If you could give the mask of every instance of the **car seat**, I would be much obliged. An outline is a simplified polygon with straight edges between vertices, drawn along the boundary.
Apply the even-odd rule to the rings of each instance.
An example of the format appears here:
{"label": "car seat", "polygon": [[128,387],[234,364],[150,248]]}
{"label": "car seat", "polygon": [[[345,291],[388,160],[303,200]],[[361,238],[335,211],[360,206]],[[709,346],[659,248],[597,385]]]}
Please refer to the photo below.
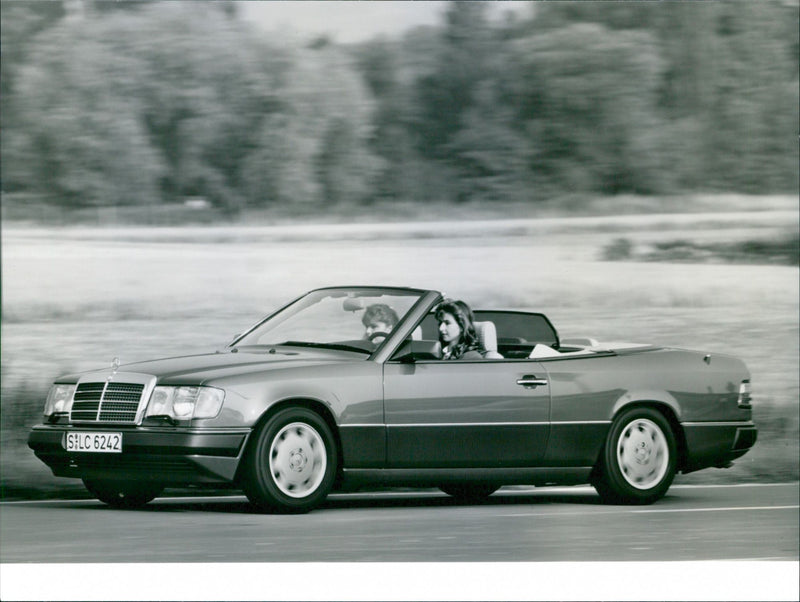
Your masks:
{"label": "car seat", "polygon": [[479,322],[475,321],[474,324],[481,348],[486,352],[484,356],[487,359],[503,359],[503,357],[498,351],[497,337],[495,324],[490,321],[483,321]]}

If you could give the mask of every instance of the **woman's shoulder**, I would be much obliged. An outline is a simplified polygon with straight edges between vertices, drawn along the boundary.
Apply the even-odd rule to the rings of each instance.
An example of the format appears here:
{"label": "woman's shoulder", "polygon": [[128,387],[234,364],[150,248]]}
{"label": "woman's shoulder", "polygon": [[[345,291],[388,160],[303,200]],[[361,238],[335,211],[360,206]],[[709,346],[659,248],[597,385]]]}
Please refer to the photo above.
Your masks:
{"label": "woman's shoulder", "polygon": [[464,352],[460,357],[460,359],[484,359],[484,354],[478,349],[471,349]]}

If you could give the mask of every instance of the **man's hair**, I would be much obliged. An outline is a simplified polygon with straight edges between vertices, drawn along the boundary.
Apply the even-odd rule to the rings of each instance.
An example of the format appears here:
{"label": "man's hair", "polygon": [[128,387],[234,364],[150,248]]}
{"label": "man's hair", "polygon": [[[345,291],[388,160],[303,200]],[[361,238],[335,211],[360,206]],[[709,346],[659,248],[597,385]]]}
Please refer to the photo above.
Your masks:
{"label": "man's hair", "polygon": [[387,325],[393,327],[396,325],[399,320],[397,313],[389,306],[385,304],[372,304],[366,308],[365,312],[362,318],[362,322],[366,327],[372,322],[382,322]]}

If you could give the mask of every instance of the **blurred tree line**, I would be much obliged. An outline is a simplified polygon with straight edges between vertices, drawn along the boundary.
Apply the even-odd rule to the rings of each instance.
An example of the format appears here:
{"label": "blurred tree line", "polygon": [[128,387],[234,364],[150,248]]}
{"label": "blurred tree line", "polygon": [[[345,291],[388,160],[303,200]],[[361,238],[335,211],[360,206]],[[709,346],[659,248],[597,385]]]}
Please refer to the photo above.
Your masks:
{"label": "blurred tree line", "polygon": [[452,2],[440,26],[418,28],[397,39],[381,38],[344,46],[325,36],[309,41],[262,31],[243,21],[234,3],[91,1],[29,2],[2,0],[2,183],[4,195],[41,199],[70,207],[162,204],[198,196],[234,214],[241,209],[292,205],[317,210],[345,203],[364,204],[381,201],[535,201],[561,194],[673,194],[699,191],[796,192],[798,188],[798,2],[532,3],[530,11],[491,19],[485,2]]}

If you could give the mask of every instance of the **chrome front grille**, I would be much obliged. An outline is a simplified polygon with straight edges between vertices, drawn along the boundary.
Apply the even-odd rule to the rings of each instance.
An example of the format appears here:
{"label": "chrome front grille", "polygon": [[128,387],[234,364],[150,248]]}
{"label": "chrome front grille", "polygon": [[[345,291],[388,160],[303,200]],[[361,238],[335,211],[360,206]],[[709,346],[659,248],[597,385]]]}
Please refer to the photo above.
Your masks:
{"label": "chrome front grille", "polygon": [[132,423],[136,421],[137,415],[145,385],[136,383],[100,382],[81,382],[76,389],[70,415],[71,422],[111,422]]}

